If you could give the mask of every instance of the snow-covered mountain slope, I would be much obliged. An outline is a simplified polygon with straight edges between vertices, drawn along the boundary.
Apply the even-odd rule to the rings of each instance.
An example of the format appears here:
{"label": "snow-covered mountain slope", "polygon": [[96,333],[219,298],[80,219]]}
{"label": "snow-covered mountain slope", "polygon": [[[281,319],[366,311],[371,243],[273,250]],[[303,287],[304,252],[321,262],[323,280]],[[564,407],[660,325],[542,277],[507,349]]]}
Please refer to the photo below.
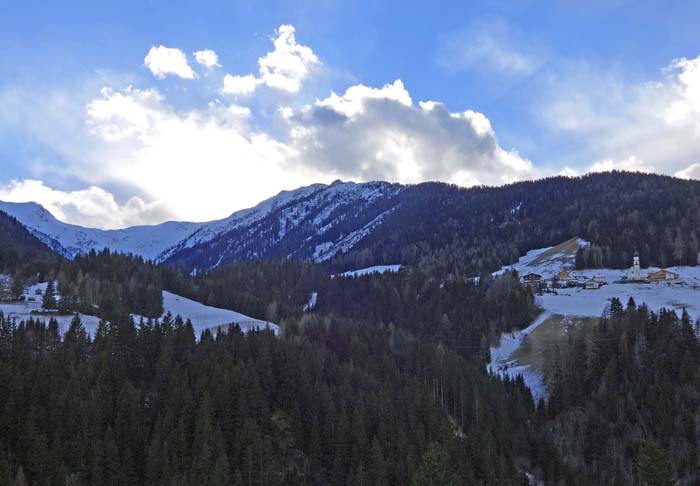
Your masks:
{"label": "snow-covered mountain slope", "polygon": [[107,248],[119,252],[136,254],[148,259],[156,259],[164,249],[177,243],[201,227],[203,223],[177,222],[169,222],[152,226],[138,226],[116,230],[103,230],[64,223],[55,218],[50,212],[37,203],[22,203],[0,202],[0,209],[15,218],[40,240],[57,252],[70,258],[82,253],[86,253],[93,249],[98,251]]}
{"label": "snow-covered mountain slope", "polygon": [[260,258],[277,258],[296,257],[324,261],[353,248],[383,222],[384,217],[397,209],[399,205],[399,195],[405,186],[383,182],[357,183],[338,181],[330,185],[315,185],[287,193],[282,193],[252,209],[236,213],[225,221],[205,226],[163,254],[163,260],[191,271],[197,271],[236,261]]}
{"label": "snow-covered mountain slope", "polygon": [[123,253],[130,253],[160,262],[167,261],[191,270],[208,269],[223,263],[252,258],[298,256],[323,261],[352,248],[382,223],[384,217],[396,209],[402,186],[383,182],[357,183],[337,181],[330,185],[316,184],[290,191],[284,191],[252,208],[241,210],[224,219],[205,223],[171,222],[150,226],[140,226],[114,230],[87,228],[61,222],[39,204],[0,202],[0,210],[14,217],[34,235],[52,249],[70,258],[82,253],[106,248]]}

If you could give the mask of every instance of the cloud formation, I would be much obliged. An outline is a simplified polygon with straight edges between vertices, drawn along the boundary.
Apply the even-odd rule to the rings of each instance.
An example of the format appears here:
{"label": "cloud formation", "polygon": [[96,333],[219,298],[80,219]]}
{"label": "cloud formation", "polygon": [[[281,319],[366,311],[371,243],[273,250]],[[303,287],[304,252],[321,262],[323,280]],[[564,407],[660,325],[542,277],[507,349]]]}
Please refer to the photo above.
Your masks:
{"label": "cloud formation", "polygon": [[148,200],[161,201],[181,219],[200,221],[224,217],[235,210],[252,205],[284,188],[296,187],[310,181],[310,174],[303,174],[303,170],[282,170],[282,164],[289,155],[288,147],[250,124],[250,111],[247,107],[211,102],[201,109],[180,112],[165,103],[164,97],[154,89],[143,90],[128,88],[121,91],[106,89],[86,107],[86,122],[91,133],[101,141],[100,149],[92,156],[100,161],[99,178],[89,182],[109,181],[134,188]]}
{"label": "cloud formation", "polygon": [[557,77],[545,96],[546,101],[536,109],[542,123],[551,130],[569,135],[584,142],[588,156],[597,161],[588,168],[593,171],[615,169],[649,171],[697,178],[699,172],[694,167],[700,160],[700,57],[676,59],[661,71],[663,77],[657,82],[629,83],[621,76],[611,72],[605,75],[577,66],[569,72]]}
{"label": "cloud formation", "polygon": [[361,85],[351,87],[342,95],[332,94],[287,116],[296,164],[306,163],[326,172],[334,171],[345,177],[362,180],[385,179],[407,183],[429,180],[443,180],[463,185],[496,184],[532,177],[534,170],[532,163],[513,150],[507,151],[500,147],[489,121],[483,114],[469,110],[452,114],[441,103],[429,101],[414,105],[410,95],[399,79],[392,84],[376,89]]}
{"label": "cloud formation", "polygon": [[520,32],[503,22],[494,19],[473,22],[469,27],[449,35],[443,39],[437,57],[438,64],[449,71],[457,72],[467,70],[490,71],[502,74],[515,75],[519,76],[532,74],[543,64],[546,54],[543,48]]}
{"label": "cloud formation", "polygon": [[144,64],[152,73],[157,79],[162,79],[169,75],[174,75],[184,79],[193,79],[197,77],[195,72],[193,71],[188,62],[185,53],[179,49],[175,48],[169,48],[161,45],[151,47],[144,59]]}
{"label": "cloud formation", "polygon": [[118,204],[113,194],[95,186],[91,186],[81,190],[71,191],[63,191],[52,189],[39,180],[28,179],[21,181],[15,180],[6,185],[0,185],[0,200],[11,202],[37,202],[52,213],[55,217],[62,221],[73,224],[104,229],[114,229],[133,225],[148,224],[155,220],[162,221],[174,217],[173,213],[162,203],[147,203],[135,196],[127,200],[125,204]]}
{"label": "cloud formation", "polygon": [[210,49],[206,49],[202,50],[196,51],[193,54],[195,57],[196,62],[208,69],[212,69],[220,66],[217,53]]}
{"label": "cloud formation", "polygon": [[[49,146],[51,163],[40,162],[24,181],[0,181],[0,199],[35,200],[47,206],[59,218],[69,222],[105,228],[160,222],[166,219],[204,221],[225,217],[235,210],[254,205],[281,190],[342,178],[362,181],[381,179],[409,183],[439,179],[463,185],[496,184],[532,177],[537,173],[531,162],[516,151],[502,148],[486,115],[470,110],[451,112],[439,101],[415,102],[401,80],[378,87],[357,84],[340,93],[322,92],[315,102],[300,102],[288,95],[282,107],[277,96],[264,90],[251,106],[219,101],[216,92],[210,92],[211,100],[182,107],[158,88],[151,86],[119,86],[120,82],[106,82],[98,93],[93,85],[86,88],[87,100],[78,103],[66,93],[45,100],[31,91],[12,97],[18,112],[34,107],[19,118],[38,142]],[[260,58],[259,76],[224,76],[224,91],[235,94],[250,93],[262,85],[293,94],[320,61],[310,48],[296,44],[293,26],[280,26],[274,40],[275,50]],[[176,75],[190,80],[183,51],[180,63],[159,63],[159,47],[148,58],[155,76]],[[75,189],[63,191],[50,188],[39,179],[47,166],[63,187]]]}
{"label": "cloud formation", "polygon": [[313,67],[321,62],[311,48],[297,43],[295,35],[295,28],[291,25],[281,25],[276,31],[276,37],[271,39],[274,45],[274,49],[258,59],[258,77],[252,74],[240,75],[226,74],[222,94],[244,95],[251,94],[260,84],[271,88],[291,93],[296,93],[301,89],[302,83],[309,75]]}

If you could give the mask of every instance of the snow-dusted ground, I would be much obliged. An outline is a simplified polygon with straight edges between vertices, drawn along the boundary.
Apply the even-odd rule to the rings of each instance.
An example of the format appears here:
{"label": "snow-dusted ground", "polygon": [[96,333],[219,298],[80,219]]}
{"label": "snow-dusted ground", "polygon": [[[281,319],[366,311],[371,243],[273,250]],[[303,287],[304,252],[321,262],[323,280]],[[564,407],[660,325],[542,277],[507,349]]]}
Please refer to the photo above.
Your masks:
{"label": "snow-dusted ground", "polygon": [[[522,275],[532,272],[539,274],[545,279],[552,278],[563,269],[569,270],[570,276],[583,281],[598,277],[607,282],[599,289],[587,290],[579,287],[560,289],[556,289],[554,293],[547,293],[537,298],[537,303],[544,311],[527,329],[502,336],[499,344],[491,348],[492,360],[488,365],[489,371],[503,373],[513,376],[521,373],[536,398],[544,395],[542,379],[526,365],[521,365],[510,358],[522,342],[524,335],[531,332],[549,316],[556,315],[586,317],[600,317],[613,297],[618,297],[624,306],[632,296],[637,305],[646,304],[651,310],[656,312],[661,308],[671,309],[681,313],[683,309],[687,310],[693,320],[700,318],[700,267],[669,267],[670,271],[679,274],[679,282],[643,283],[620,283],[627,270],[597,269],[576,271],[572,270],[575,258],[573,253],[568,254],[551,252],[551,247],[530,251],[515,264],[501,269],[493,274],[498,276],[513,267]],[[658,270],[658,268],[642,269],[642,278]],[[579,240],[579,245],[587,244],[583,240]]]}
{"label": "snow-dusted ground", "polygon": [[[167,291],[163,291],[163,300],[164,314],[170,313],[174,316],[180,315],[184,320],[191,319],[197,339],[205,328],[215,333],[220,329],[225,329],[230,324],[236,323],[241,327],[242,331],[247,332],[252,330],[269,328],[277,334],[279,333],[279,326],[273,323],[263,321],[229,310],[207,306],[201,303]],[[138,320],[141,316],[133,316]]]}
{"label": "snow-dusted ground", "polygon": [[309,301],[303,306],[303,310],[305,311],[312,310],[314,309],[317,303],[318,296],[318,292],[312,292],[309,298]]}
{"label": "snow-dusted ground", "polygon": [[[638,305],[644,303],[653,311],[657,311],[662,307],[675,310],[680,314],[685,307],[692,319],[700,318],[700,267],[672,267],[668,269],[679,274],[681,283],[665,282],[649,284],[641,283],[615,283],[627,273],[621,270],[589,270],[574,272],[574,274],[589,278],[599,275],[605,278],[608,283],[597,290],[588,290],[580,288],[557,289],[557,294],[546,293],[537,301],[544,309],[554,314],[599,317],[612,297],[618,297],[624,306],[631,296]],[[659,268],[650,268],[642,271],[643,277]]]}
{"label": "snow-dusted ground", "polygon": [[381,274],[388,272],[398,272],[402,266],[399,263],[394,265],[384,265],[374,266],[357,270],[349,271],[340,274],[340,276],[345,277],[358,277],[374,273]]}
{"label": "snow-dusted ground", "polygon": [[[8,303],[0,303],[0,310],[4,313],[6,317],[15,318],[19,321],[31,318],[42,320],[48,322],[51,317],[55,318],[59,325],[59,329],[61,333],[65,333],[69,327],[74,315],[61,316],[32,314],[33,311],[38,312],[42,310],[42,296],[48,284],[45,282],[26,287],[24,294],[26,300],[24,302]],[[88,334],[93,335],[100,321],[99,317],[82,314],[80,316],[82,323]],[[37,289],[41,291],[41,296],[36,294]]]}
{"label": "snow-dusted ground", "polygon": [[[237,323],[244,332],[259,329],[271,328],[277,335],[280,329],[276,324],[263,321],[229,310],[207,306],[203,304],[169,292],[163,291],[163,304],[165,313],[170,312],[173,316],[180,315],[184,320],[191,319],[197,337],[207,328],[215,332],[220,328],[224,328],[233,323]],[[32,318],[48,321],[50,317],[55,317],[58,322],[60,331],[65,334],[69,327],[74,315],[60,316],[33,314],[31,312],[40,312],[42,308],[41,303],[43,294],[48,283],[40,283],[26,288],[24,294],[26,300],[22,302],[10,303],[0,303],[0,309],[6,316],[20,320],[26,320]],[[87,333],[93,336],[100,321],[99,317],[82,314],[80,316]],[[41,291],[42,296],[36,293],[37,289]],[[137,321],[141,316],[134,316]]]}
{"label": "snow-dusted ground", "polygon": [[532,332],[552,315],[549,311],[544,311],[526,328],[522,330],[504,334],[501,337],[498,345],[491,347],[491,360],[486,369],[491,373],[495,374],[506,375],[514,378],[518,375],[522,375],[526,385],[531,389],[534,398],[537,400],[545,395],[545,386],[542,378],[527,365],[521,365],[516,361],[511,359],[512,354],[516,351],[523,342],[526,336]]}

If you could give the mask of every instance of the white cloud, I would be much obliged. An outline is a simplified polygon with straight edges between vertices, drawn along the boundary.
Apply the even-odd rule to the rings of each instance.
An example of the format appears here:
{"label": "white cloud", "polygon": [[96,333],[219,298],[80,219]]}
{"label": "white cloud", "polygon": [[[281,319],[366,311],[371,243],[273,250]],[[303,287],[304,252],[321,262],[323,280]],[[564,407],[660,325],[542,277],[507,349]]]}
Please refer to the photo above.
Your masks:
{"label": "white cloud", "polygon": [[306,106],[287,118],[296,163],[312,165],[325,172],[336,171],[340,176],[363,180],[382,179],[411,183],[427,180],[443,180],[463,185],[494,184],[532,177],[535,171],[530,161],[520,156],[517,151],[504,150],[498,143],[490,123],[483,114],[469,110],[459,113],[451,113],[439,102],[422,102],[415,108],[408,92],[401,81],[397,80],[392,84],[376,89],[361,85],[350,87],[342,96],[333,93],[327,98]]}
{"label": "white cloud", "polygon": [[212,69],[220,66],[217,53],[213,50],[209,49],[205,49],[203,50],[195,51],[193,54],[195,57],[196,62],[208,69]]}
{"label": "white cloud", "polygon": [[654,170],[652,167],[641,160],[634,155],[632,155],[620,160],[609,159],[598,161],[591,165],[588,171],[591,172],[607,172],[615,170],[623,171],[646,172],[653,172]]}
{"label": "white cloud", "polygon": [[313,66],[320,64],[319,59],[310,47],[296,43],[295,28],[291,25],[281,25],[276,31],[276,37],[271,39],[274,45],[274,49],[258,59],[259,76],[257,77],[252,74],[242,75],[226,75],[224,79],[224,86],[221,93],[239,95],[250,94],[260,85],[292,93],[296,93],[301,89],[302,83],[310,74]]}
{"label": "white cloud", "polygon": [[175,75],[184,79],[193,79],[197,77],[195,72],[191,68],[184,52],[176,48],[170,48],[160,45],[151,47],[144,59],[144,63],[156,78],[162,79],[169,75]]}
{"label": "white cloud", "polygon": [[558,175],[562,176],[571,177],[575,177],[579,176],[578,171],[567,166],[566,166],[560,171],[559,171]]}
{"label": "white cloud", "polygon": [[350,86],[342,96],[337,95],[334,91],[329,97],[316,102],[316,106],[327,107],[348,117],[353,117],[363,112],[366,100],[375,99],[393,100],[405,106],[412,106],[412,100],[402,81],[397,79],[394,83],[384,85],[381,89],[373,88],[361,85]]}
{"label": "white cloud", "polygon": [[695,179],[700,180],[700,163],[694,163],[684,169],[677,171],[674,175],[677,177],[687,179]]}
{"label": "white cloud", "polygon": [[[180,112],[167,105],[157,91],[128,88],[122,91],[103,90],[100,97],[86,107],[87,124],[91,132],[101,143],[100,147],[82,167],[76,167],[76,172],[96,186],[110,183],[131,187],[146,200],[162,202],[181,219],[200,221],[224,217],[239,208],[251,206],[285,188],[295,188],[315,178],[302,167],[282,170],[282,165],[289,157],[289,147],[249,125],[250,111],[247,107],[210,102],[204,109]],[[99,160],[99,171],[88,169]]]}
{"label": "white cloud", "polygon": [[[306,105],[285,96],[284,104],[253,111],[246,106],[215,101],[198,107],[182,109],[170,104],[158,89],[130,87],[119,89],[105,87],[98,92],[94,83],[78,93],[61,92],[50,97],[28,90],[7,97],[12,109],[0,114],[0,124],[9,117],[9,126],[21,125],[37,144],[46,146],[49,163],[41,161],[24,176],[34,182],[17,182],[10,193],[37,200],[67,221],[102,227],[112,227],[161,222],[166,218],[199,221],[221,218],[283,190],[318,182],[329,182],[340,177],[363,181],[380,179],[410,183],[437,179],[463,185],[494,184],[532,177],[537,172],[530,161],[515,150],[502,149],[487,116],[471,109],[453,113],[436,100],[415,103],[401,80],[377,88],[358,84]],[[264,55],[259,76],[227,76],[229,93],[241,94],[263,84],[294,92],[311,73],[311,68],[320,62],[309,48],[296,44],[292,26],[281,26],[275,40],[275,55]],[[71,192],[52,189],[38,179],[55,181],[63,188],[79,189]],[[98,86],[126,85],[122,79],[99,82]],[[172,72],[162,67],[157,73]],[[126,193],[131,199],[119,199]]]}
{"label": "white cloud", "polygon": [[64,191],[56,190],[46,186],[42,181],[30,179],[20,180],[14,180],[6,185],[0,185],[0,200],[10,202],[37,202],[46,208],[59,220],[73,224],[104,229],[112,229],[133,225],[146,224],[155,220],[161,221],[174,216],[162,203],[147,203],[137,197],[132,197],[123,205],[118,204],[114,195],[96,186],[74,191]]}
{"label": "white cloud", "polygon": [[568,135],[582,145],[582,156],[595,161],[588,169],[595,170],[621,169],[674,174],[698,174],[688,166],[691,161],[700,160],[700,57],[676,60],[663,70],[660,80],[645,82],[630,82],[617,72],[601,73],[579,63],[569,64],[563,72],[553,78],[550,86],[543,95],[542,104],[536,107],[536,111],[544,125],[559,135]]}
{"label": "white cloud", "polygon": [[441,43],[437,58],[437,63],[449,71],[457,72],[467,70],[488,71],[511,75],[530,75],[540,68],[547,56],[545,50],[532,40],[502,21],[494,19],[473,22],[466,28],[447,36]]}
{"label": "white cloud", "polygon": [[221,91],[222,94],[245,95],[252,93],[260,82],[254,75],[250,74],[242,76],[226,74],[224,78],[224,85]]}
{"label": "white cloud", "polygon": [[296,43],[295,34],[295,28],[291,25],[281,25],[277,30],[277,36],[273,41],[275,49],[259,59],[258,63],[261,80],[268,86],[293,93],[298,92],[301,86],[301,82],[308,77],[311,67],[320,61],[310,47],[302,45]]}

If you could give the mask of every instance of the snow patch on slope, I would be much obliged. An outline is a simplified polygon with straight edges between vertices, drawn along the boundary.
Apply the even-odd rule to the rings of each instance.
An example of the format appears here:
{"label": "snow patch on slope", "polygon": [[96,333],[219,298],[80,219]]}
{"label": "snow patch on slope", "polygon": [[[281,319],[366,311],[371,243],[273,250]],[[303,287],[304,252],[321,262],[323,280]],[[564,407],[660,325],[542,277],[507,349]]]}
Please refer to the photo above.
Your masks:
{"label": "snow patch on slope", "polygon": [[510,359],[514,352],[521,346],[527,335],[531,333],[553,314],[548,311],[544,311],[525,329],[504,334],[500,337],[499,344],[490,348],[491,360],[487,365],[487,370],[491,373],[514,378],[521,374],[526,384],[530,389],[536,401],[545,395],[546,389],[542,378],[527,365],[520,365],[517,361]]}
{"label": "snow patch on slope", "polygon": [[382,265],[369,267],[357,270],[349,271],[340,274],[340,276],[345,277],[360,277],[366,275],[372,274],[395,273],[399,271],[401,267],[400,263],[393,265]]}
{"label": "snow patch on slope", "polygon": [[[277,324],[256,319],[234,311],[208,306],[201,303],[167,291],[163,291],[163,299],[164,315],[170,313],[173,317],[179,315],[185,320],[190,319],[194,329],[197,339],[206,328],[215,334],[220,330],[226,330],[230,324],[238,324],[243,332],[267,329],[272,330],[275,334],[279,334],[280,329]],[[138,320],[141,316],[133,316]]]}

